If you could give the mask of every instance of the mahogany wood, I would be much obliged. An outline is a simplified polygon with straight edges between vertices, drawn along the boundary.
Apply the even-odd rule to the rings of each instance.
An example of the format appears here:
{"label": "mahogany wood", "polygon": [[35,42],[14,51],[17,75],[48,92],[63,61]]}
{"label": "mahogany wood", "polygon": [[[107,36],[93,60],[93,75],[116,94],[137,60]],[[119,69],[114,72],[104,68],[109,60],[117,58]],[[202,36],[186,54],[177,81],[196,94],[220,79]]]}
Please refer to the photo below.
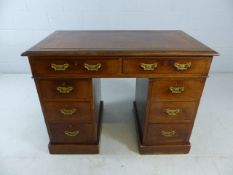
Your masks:
{"label": "mahogany wood", "polygon": [[[192,125],[193,124],[181,123],[183,124],[149,124],[147,130],[147,135],[146,135],[143,143],[146,145],[167,144],[171,144],[184,143],[189,141],[189,137],[191,133]],[[170,133],[174,133],[174,135],[170,135]],[[166,134],[164,135],[163,136],[163,131]]]}
{"label": "mahogany wood", "polygon": [[[175,123],[192,122],[192,121],[195,117],[198,105],[199,102],[187,101],[176,101],[174,102],[163,101],[159,102],[151,102],[149,111],[150,113],[149,118],[149,122],[152,123]],[[172,115],[168,113],[168,112],[172,110],[174,111],[177,110],[178,112]]]}
{"label": "mahogany wood", "polygon": [[[53,143],[95,143],[97,138],[96,137],[95,130],[95,126],[90,124],[78,124],[71,121],[69,122],[51,122],[49,123],[50,137],[50,142]],[[65,131],[69,132],[73,132],[77,131],[79,132],[77,136],[69,136],[64,133]]]}
{"label": "mahogany wood", "polygon": [[137,108],[136,101],[134,101],[134,106],[135,122],[138,135],[138,145],[139,153],[142,154],[185,154],[189,153],[191,147],[190,142],[182,143],[183,144],[178,143],[174,144],[165,144],[149,145],[143,144],[143,134],[141,129],[140,128],[140,124],[138,112]]}
{"label": "mahogany wood", "polygon": [[[209,56],[218,55],[218,53],[196,40],[182,31],[150,31],[145,31],[57,31],[21,55],[26,56],[43,56],[41,59],[47,58],[45,56],[136,56],[169,56],[167,55],[176,56]],[[85,57],[82,58],[86,59]]]}
{"label": "mahogany wood", "polygon": [[[31,59],[32,71],[35,76],[48,76],[46,75],[55,76],[64,75],[64,74],[68,76],[71,75],[77,75],[81,74],[86,75],[91,75],[95,74],[99,75],[106,74],[115,74],[119,72],[120,70],[120,63],[119,59],[97,59],[86,59],[88,60],[80,59],[73,59],[67,60],[67,58],[63,59],[51,59],[49,58],[45,60],[37,59]],[[64,71],[54,71],[54,70],[51,66],[52,64],[61,65],[67,64],[70,66]],[[98,71],[89,71],[85,68],[85,64],[93,65],[100,64],[101,64],[101,66]]]}
{"label": "mahogany wood", "polygon": [[91,111],[92,113],[91,103],[89,102],[69,102],[65,101],[67,102],[44,102],[44,108],[46,112],[46,118],[50,121],[61,121],[59,122],[71,121],[79,123],[83,123],[81,122],[87,123],[92,122],[92,118]]}
{"label": "mahogany wood", "polygon": [[[152,79],[151,82],[151,100],[154,101],[194,101],[199,99],[202,93],[203,87],[204,89],[205,78],[201,78],[191,79],[193,78],[187,79],[181,79],[175,78],[177,79]],[[184,89],[185,90],[180,93],[173,93],[170,89],[170,87],[183,87]]]}
{"label": "mahogany wood", "polygon": [[[123,64],[123,73],[136,74],[181,74],[179,75],[188,74],[195,74],[204,75],[204,76],[208,74],[209,68],[210,63],[211,65],[211,58],[207,59],[207,58],[187,58],[188,59],[178,57],[176,58],[155,58],[149,59],[145,58],[141,57],[143,58],[139,58],[131,59],[133,58],[124,59]],[[176,67],[173,65],[176,63],[182,64],[191,63],[191,67],[189,69],[182,71],[177,71]],[[157,64],[157,67],[153,70],[145,71],[140,65],[141,63],[152,64]]]}
{"label": "mahogany wood", "polygon": [[70,143],[72,144],[67,143],[57,144],[53,144],[50,142],[48,146],[49,150],[50,153],[53,154],[95,154],[99,153],[99,146],[101,129],[102,123],[103,105],[103,101],[100,101],[99,106],[98,115],[98,119],[97,124],[98,122],[97,135],[97,139],[96,143],[92,144],[85,143],[83,144],[78,144]]}
{"label": "mahogany wood", "polygon": [[145,123],[145,119],[148,112],[148,102],[149,84],[149,79],[145,78],[137,78],[136,81],[136,90],[135,99],[137,102],[137,108],[138,114],[139,112],[138,118],[140,122],[138,123],[139,125],[139,129],[141,133],[144,129]]}
{"label": "mahogany wood", "polygon": [[[40,88],[41,89],[41,93],[43,100],[68,100],[66,101],[73,100],[90,100],[91,98],[91,79],[53,79],[55,80],[42,79],[38,80],[37,78],[36,82]],[[58,87],[70,87],[73,89],[68,93],[62,93],[57,90]]]}
{"label": "mahogany wood", "polygon": [[[143,154],[157,154],[188,153],[191,147],[189,140],[192,130],[201,96],[210,67],[213,56],[218,55],[218,53],[181,31],[57,31],[21,55],[28,56],[32,72],[36,85],[50,140],[49,147],[50,154],[98,153],[99,149],[99,141],[101,129],[101,118],[103,106],[103,102],[101,102],[101,84],[99,78],[110,77],[121,77],[125,78],[132,77],[137,78],[136,83],[136,100],[134,104],[136,124],[138,129],[139,141],[139,152]],[[167,108],[170,113],[168,116]]]}

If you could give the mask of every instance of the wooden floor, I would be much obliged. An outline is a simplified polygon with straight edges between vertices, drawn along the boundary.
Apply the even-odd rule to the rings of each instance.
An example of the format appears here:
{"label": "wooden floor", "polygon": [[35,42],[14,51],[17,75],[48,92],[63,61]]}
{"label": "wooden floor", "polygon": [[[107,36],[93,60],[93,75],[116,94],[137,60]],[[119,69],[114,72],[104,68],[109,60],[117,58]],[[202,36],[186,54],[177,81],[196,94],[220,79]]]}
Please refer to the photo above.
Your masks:
{"label": "wooden floor", "polygon": [[137,136],[134,121],[133,105],[134,97],[135,79],[102,79],[103,99],[105,103],[104,109],[103,122],[99,155],[50,155],[47,148],[49,142],[40,107],[37,95],[31,75],[27,74],[2,74],[0,77],[0,121],[0,174],[3,175],[37,175],[47,174],[62,175],[66,174],[73,175],[91,174],[112,175],[132,174],[137,175],[147,174],[169,175],[173,174],[186,175],[233,175],[233,117],[232,113],[233,107],[233,74],[211,74],[208,80],[205,88],[191,139],[192,147],[190,153],[186,155],[139,155],[137,145]]}

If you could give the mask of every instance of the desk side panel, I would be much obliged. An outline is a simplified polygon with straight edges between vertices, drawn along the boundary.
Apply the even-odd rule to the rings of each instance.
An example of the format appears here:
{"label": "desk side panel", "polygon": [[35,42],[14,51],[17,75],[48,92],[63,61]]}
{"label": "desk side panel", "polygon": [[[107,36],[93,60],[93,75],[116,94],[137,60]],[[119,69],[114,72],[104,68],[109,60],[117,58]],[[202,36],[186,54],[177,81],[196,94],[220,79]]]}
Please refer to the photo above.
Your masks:
{"label": "desk side panel", "polygon": [[99,78],[94,78],[92,79],[93,91],[93,99],[94,103],[93,105],[94,109],[93,112],[94,110],[94,114],[96,121],[94,122],[98,123],[99,117],[98,119],[99,115],[99,111],[101,98],[101,79]]}
{"label": "desk side panel", "polygon": [[143,134],[145,120],[147,111],[147,107],[148,91],[149,79],[147,78],[137,78],[136,81],[136,94],[135,96],[136,100],[136,104],[139,120],[139,129],[141,134]]}

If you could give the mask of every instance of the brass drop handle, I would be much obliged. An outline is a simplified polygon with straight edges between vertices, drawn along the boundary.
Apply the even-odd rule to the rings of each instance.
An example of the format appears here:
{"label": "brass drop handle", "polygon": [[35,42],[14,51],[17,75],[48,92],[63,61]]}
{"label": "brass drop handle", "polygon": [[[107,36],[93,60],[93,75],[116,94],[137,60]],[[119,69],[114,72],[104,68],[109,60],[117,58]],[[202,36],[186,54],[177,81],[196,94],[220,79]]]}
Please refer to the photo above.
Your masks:
{"label": "brass drop handle", "polygon": [[66,94],[70,93],[73,89],[74,88],[70,86],[68,87],[64,87],[60,86],[55,89],[59,92],[59,93]]}
{"label": "brass drop handle", "polygon": [[185,63],[176,63],[178,62],[174,63],[174,67],[179,71],[184,71],[189,69],[190,67],[191,69],[191,62]]}
{"label": "brass drop handle", "polygon": [[69,66],[69,64],[67,63],[59,65],[57,64],[51,64],[51,68],[55,70],[53,71],[65,71]]}
{"label": "brass drop handle", "polygon": [[172,137],[176,135],[176,131],[172,130],[173,131],[166,131],[162,130],[161,133],[162,136],[167,137]]}
{"label": "brass drop handle", "polygon": [[84,68],[88,70],[89,71],[98,71],[101,67],[102,65],[100,63],[92,65],[93,64],[86,64],[85,62],[84,67]]}
{"label": "brass drop handle", "polygon": [[64,131],[64,133],[66,136],[73,137],[77,136],[79,133],[79,131],[77,130],[73,131]]}
{"label": "brass drop handle", "polygon": [[143,70],[150,71],[151,71],[155,70],[158,66],[158,64],[156,63],[151,64],[141,63],[140,66]]}
{"label": "brass drop handle", "polygon": [[184,87],[175,87],[171,86],[170,88],[169,86],[169,90],[173,93],[175,94],[179,94],[183,92],[184,92]]}
{"label": "brass drop handle", "polygon": [[68,116],[73,115],[77,110],[74,108],[70,109],[61,109],[60,111],[63,115]]}
{"label": "brass drop handle", "polygon": [[167,115],[171,116],[175,116],[182,111],[180,110],[182,109],[176,108],[178,109],[170,109],[168,108],[164,111],[168,114]]}

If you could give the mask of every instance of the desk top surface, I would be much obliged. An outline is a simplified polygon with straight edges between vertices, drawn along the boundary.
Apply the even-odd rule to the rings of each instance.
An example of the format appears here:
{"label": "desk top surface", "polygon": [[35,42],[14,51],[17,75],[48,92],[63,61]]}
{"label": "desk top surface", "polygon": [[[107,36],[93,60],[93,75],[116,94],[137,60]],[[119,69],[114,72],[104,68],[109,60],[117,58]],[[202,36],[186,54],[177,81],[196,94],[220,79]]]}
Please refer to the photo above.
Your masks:
{"label": "desk top surface", "polygon": [[24,56],[44,56],[57,55],[61,56],[65,55],[70,56],[86,56],[84,55],[93,56],[116,56],[120,55],[129,56],[182,56],[211,56],[218,55],[218,53],[208,47],[190,36],[182,31],[56,31],[43,40],[33,47],[22,54]]}

